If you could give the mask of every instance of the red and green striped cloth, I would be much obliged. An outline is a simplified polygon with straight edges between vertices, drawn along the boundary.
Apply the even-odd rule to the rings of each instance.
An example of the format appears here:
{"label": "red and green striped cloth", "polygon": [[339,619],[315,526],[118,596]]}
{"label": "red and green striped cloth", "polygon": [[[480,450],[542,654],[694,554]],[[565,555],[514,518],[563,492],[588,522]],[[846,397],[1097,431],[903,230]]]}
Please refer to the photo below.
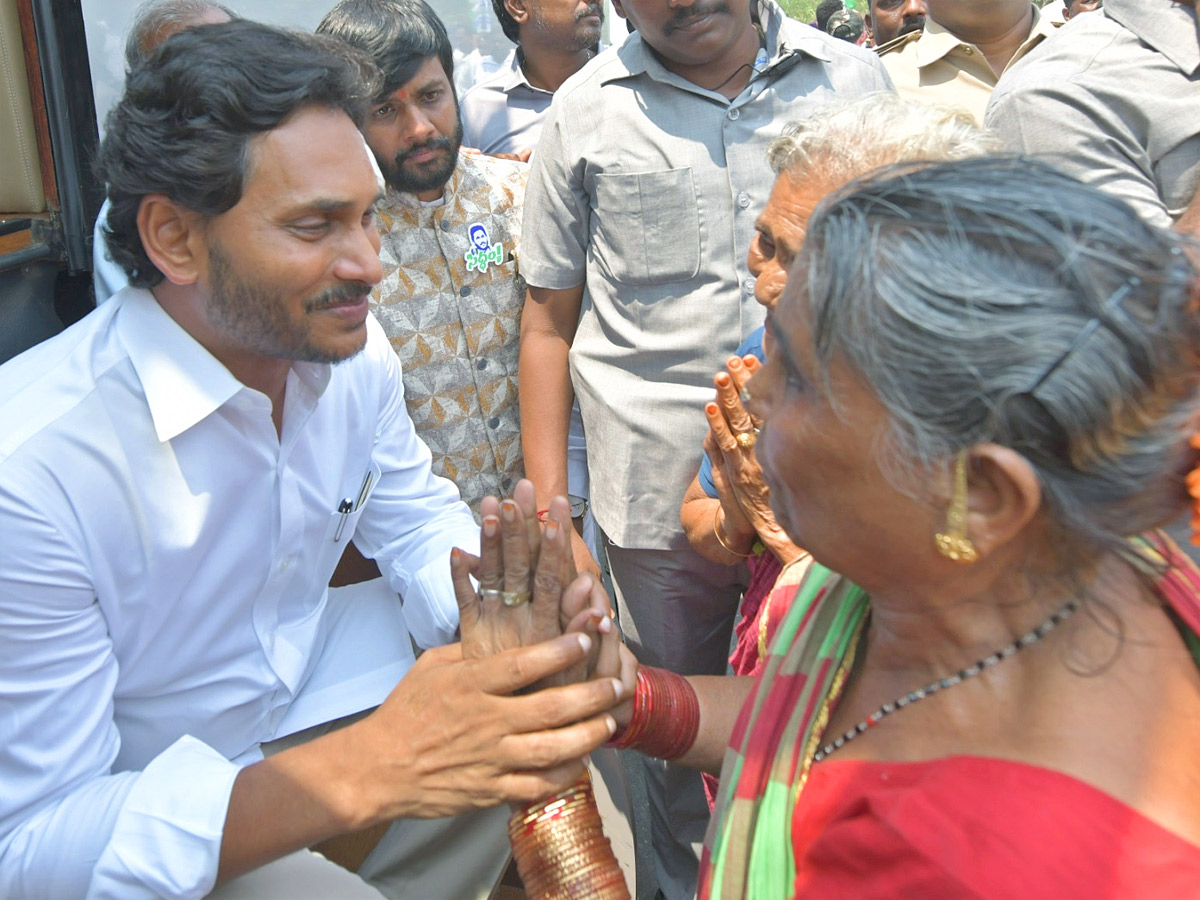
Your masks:
{"label": "red and green striped cloth", "polygon": [[[782,900],[792,895],[797,870],[791,836],[794,809],[807,774],[803,765],[820,739],[869,611],[869,599],[861,589],[815,562],[799,584],[781,584],[777,589],[795,594],[772,644],[755,690],[739,715],[722,768],[720,787],[701,865],[698,900]],[[1164,534],[1155,533],[1131,539],[1127,559],[1151,581],[1173,614],[1188,645],[1200,666],[1200,572]],[[772,596],[771,603],[782,610],[788,597]]]}

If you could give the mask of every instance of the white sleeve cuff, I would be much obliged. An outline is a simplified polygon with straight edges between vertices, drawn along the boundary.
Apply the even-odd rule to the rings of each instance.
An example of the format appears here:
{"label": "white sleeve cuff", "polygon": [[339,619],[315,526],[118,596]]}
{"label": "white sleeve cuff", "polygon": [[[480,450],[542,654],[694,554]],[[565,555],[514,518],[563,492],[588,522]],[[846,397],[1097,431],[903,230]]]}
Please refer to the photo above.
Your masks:
{"label": "white sleeve cuff", "polygon": [[233,784],[240,768],[194,737],[184,736],[153,760],[138,777],[121,808],[111,837],[97,862],[87,900],[130,900],[134,898],[203,898],[215,885],[223,831]]}

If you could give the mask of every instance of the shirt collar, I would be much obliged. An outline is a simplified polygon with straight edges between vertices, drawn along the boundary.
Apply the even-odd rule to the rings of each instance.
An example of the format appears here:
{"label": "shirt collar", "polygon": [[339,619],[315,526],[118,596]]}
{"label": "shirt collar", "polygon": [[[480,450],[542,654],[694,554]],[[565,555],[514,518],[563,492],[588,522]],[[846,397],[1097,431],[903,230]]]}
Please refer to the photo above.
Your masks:
{"label": "shirt collar", "polygon": [[1141,0],[1109,0],[1100,12],[1124,27],[1142,41],[1160,53],[1187,75],[1194,75],[1200,68],[1200,39],[1197,34],[1196,12],[1186,7],[1170,4],[1149,4]]}
{"label": "shirt collar", "polygon": [[[784,60],[797,54],[804,54],[829,63],[832,58],[818,36],[808,37],[805,33],[809,27],[790,20],[774,0],[757,0],[757,20],[762,27],[769,61],[768,71]],[[600,77],[601,84],[645,73],[659,81],[676,77],[665,68],[645,43],[639,33],[635,32],[625,40]]]}
{"label": "shirt collar", "polygon": [[524,74],[522,66],[523,62],[523,53],[518,46],[506,59],[502,69],[504,76],[500,89],[505,93],[509,93],[518,88],[524,87],[530,90],[540,90],[531,85]]}
{"label": "shirt collar", "polygon": [[[118,293],[121,304],[116,325],[118,334],[141,384],[158,438],[165,443],[195,426],[246,388],[231,372],[167,313],[148,290],[130,287]],[[319,397],[330,380],[329,364],[294,363],[292,368],[297,378]]]}
{"label": "shirt collar", "polygon": [[[915,46],[915,57],[918,68],[923,68],[939,61],[959,47],[969,47],[977,51],[978,47],[960,39],[931,18],[927,18],[924,30]],[[1013,61],[1017,60],[1035,44],[1054,33],[1056,29],[1048,17],[1034,3],[1033,8],[1033,20],[1029,35],[1022,43],[1013,57]]]}

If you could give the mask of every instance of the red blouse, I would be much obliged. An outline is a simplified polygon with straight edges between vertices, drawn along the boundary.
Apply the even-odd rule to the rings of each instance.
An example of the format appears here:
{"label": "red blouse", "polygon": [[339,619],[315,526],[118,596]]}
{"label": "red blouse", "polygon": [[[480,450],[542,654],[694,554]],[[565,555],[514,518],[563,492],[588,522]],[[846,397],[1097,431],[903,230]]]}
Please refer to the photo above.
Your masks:
{"label": "red blouse", "polygon": [[809,898],[1015,898],[1086,898],[1090,900],[1200,896],[1200,849],[1093,786],[1056,771],[1000,759],[962,756],[915,763],[825,762],[814,766],[793,817],[793,844],[797,865],[794,896]]}

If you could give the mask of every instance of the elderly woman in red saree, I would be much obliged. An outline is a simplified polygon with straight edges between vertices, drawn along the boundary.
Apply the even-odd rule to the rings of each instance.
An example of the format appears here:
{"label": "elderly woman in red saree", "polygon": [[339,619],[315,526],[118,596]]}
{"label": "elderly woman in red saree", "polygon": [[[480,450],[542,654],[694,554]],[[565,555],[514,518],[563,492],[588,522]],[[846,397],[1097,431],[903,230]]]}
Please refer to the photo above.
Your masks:
{"label": "elderly woman in red saree", "polygon": [[[748,384],[750,412],[763,420],[756,448],[780,525],[815,558],[756,678],[685,678],[641,667],[633,700],[615,708],[619,742],[721,774],[721,787],[701,869],[700,897],[1135,897],[1193,895],[1200,880],[1200,575],[1157,528],[1186,507],[1184,476],[1197,460],[1189,441],[1200,410],[1200,326],[1196,271],[1179,236],[1144,224],[1126,205],[1032,160],[985,158],[885,171],[841,190],[817,209],[781,302],[767,317],[765,368]],[[584,575],[561,594],[570,610],[600,590]]]}

